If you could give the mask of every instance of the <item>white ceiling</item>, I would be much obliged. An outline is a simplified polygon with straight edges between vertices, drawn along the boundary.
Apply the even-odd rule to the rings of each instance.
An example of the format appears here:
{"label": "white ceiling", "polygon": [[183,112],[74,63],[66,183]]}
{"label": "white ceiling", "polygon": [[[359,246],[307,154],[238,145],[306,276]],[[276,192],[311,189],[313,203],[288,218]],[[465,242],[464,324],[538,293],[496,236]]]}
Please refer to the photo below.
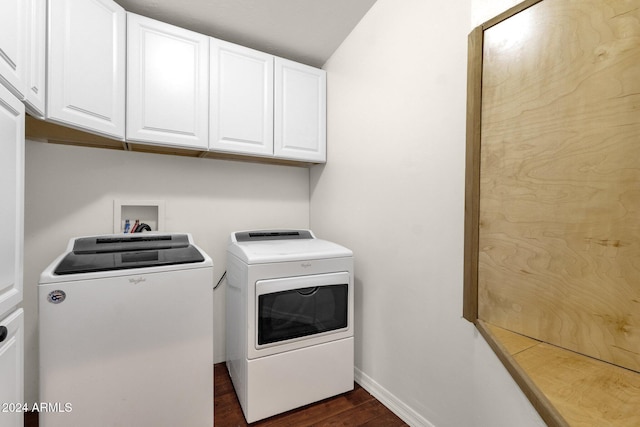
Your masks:
{"label": "white ceiling", "polygon": [[317,67],[321,67],[375,2],[377,0],[180,0],[114,0],[128,11],[149,17],[221,39]]}

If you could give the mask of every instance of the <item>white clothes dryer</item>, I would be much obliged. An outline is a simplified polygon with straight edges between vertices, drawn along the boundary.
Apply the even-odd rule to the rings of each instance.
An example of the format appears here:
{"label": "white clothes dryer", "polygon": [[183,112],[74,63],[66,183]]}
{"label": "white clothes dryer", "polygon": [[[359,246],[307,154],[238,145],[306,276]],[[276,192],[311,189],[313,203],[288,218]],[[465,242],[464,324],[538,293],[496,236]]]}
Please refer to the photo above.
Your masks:
{"label": "white clothes dryer", "polygon": [[262,230],[231,233],[227,254],[226,322],[226,363],[238,398],[246,419],[249,423],[351,390],[354,386],[354,313],[354,283],[352,251],[340,245],[316,238],[310,230]]}

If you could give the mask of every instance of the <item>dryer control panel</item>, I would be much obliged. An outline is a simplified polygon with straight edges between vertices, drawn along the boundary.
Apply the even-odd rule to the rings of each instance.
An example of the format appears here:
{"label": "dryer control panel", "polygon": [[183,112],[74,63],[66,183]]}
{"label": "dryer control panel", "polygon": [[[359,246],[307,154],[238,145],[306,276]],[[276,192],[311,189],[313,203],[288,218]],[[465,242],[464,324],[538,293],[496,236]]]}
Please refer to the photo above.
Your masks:
{"label": "dryer control panel", "polygon": [[234,233],[236,242],[246,242],[270,240],[283,240],[306,239],[314,239],[314,237],[310,230],[257,230],[255,231],[246,231]]}

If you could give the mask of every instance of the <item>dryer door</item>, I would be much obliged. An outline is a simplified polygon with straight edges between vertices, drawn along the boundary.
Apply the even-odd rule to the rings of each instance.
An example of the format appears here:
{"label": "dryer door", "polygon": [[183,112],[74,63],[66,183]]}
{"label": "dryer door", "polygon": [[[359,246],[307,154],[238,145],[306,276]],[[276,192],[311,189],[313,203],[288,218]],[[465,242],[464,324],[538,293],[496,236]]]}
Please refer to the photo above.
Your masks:
{"label": "dryer door", "polygon": [[348,272],[335,273],[277,279],[261,280],[256,283],[256,332],[255,341],[256,349],[271,348],[284,345],[287,349],[298,348],[321,342],[337,339],[335,334],[350,330],[351,292]]}

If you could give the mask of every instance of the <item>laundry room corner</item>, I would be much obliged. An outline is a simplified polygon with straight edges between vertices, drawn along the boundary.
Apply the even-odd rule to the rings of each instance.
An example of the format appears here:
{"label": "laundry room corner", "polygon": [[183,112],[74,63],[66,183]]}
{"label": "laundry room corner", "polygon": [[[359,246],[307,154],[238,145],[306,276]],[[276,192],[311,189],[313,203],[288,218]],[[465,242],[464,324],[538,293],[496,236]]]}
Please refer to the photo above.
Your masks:
{"label": "laundry room corner", "polygon": [[[634,96],[595,98],[538,87],[567,87],[565,64],[580,67],[579,81],[605,95],[621,86],[633,96],[639,59],[640,0],[463,0],[448,2],[417,0],[188,0],[9,0],[0,6],[0,199],[0,399],[0,427],[190,427],[267,425],[371,425],[425,427],[545,427],[550,420],[565,425],[546,392],[520,373],[522,351],[500,343],[495,337],[523,333],[511,339],[537,350],[554,341],[530,342],[548,319],[532,304],[534,321],[521,332],[485,327],[483,311],[524,325],[522,304],[508,303],[485,285],[522,291],[514,275],[548,281],[515,267],[531,258],[525,247],[534,227],[502,215],[504,162],[517,165],[504,151],[505,141],[521,155],[522,129],[511,122],[533,103],[547,108],[562,97],[562,107],[582,115],[598,110],[624,121],[624,152],[615,143],[614,157],[632,163],[637,119]],[[533,74],[534,86],[512,76],[533,75],[524,65],[550,62],[521,60],[541,39],[533,35],[511,52],[492,56],[493,40],[502,48],[515,41],[507,26],[524,35],[520,19],[532,13],[527,28],[545,28],[552,45],[540,44],[541,57],[563,60]],[[628,167],[602,187],[607,201],[620,202],[636,183]],[[598,259],[635,247],[617,236],[603,235]],[[634,312],[640,289],[621,276],[625,308],[608,314]],[[596,204],[567,208],[565,224],[572,226],[576,211],[590,220]],[[485,158],[493,160],[499,195],[479,189],[491,174]],[[564,295],[535,286],[553,313]],[[497,269],[510,274],[496,279],[484,266],[513,251]],[[615,359],[633,357],[623,347],[602,341]],[[585,407],[617,415],[619,406],[597,403]],[[529,143],[545,157],[557,141]],[[590,145],[613,141],[600,125]],[[507,122],[509,138],[484,141]],[[620,377],[607,373],[593,385],[600,390]],[[569,129],[553,108],[550,114],[563,136]],[[550,364],[534,356],[529,362],[548,373]],[[531,220],[529,191],[519,209]],[[611,114],[610,100],[620,101],[620,114]],[[493,245],[494,230],[503,237],[504,247]],[[621,57],[610,49],[633,44]],[[584,320],[577,311],[562,324]],[[551,102],[541,102],[540,93],[555,94]],[[614,173],[620,169],[614,160],[604,165]],[[529,290],[513,301],[530,302]],[[632,395],[631,417],[640,416]],[[522,196],[520,182],[508,187]],[[554,160],[546,166],[566,173]],[[605,190],[624,181],[618,193]],[[620,392],[606,396],[621,402]],[[553,334],[567,328],[546,327]]]}

